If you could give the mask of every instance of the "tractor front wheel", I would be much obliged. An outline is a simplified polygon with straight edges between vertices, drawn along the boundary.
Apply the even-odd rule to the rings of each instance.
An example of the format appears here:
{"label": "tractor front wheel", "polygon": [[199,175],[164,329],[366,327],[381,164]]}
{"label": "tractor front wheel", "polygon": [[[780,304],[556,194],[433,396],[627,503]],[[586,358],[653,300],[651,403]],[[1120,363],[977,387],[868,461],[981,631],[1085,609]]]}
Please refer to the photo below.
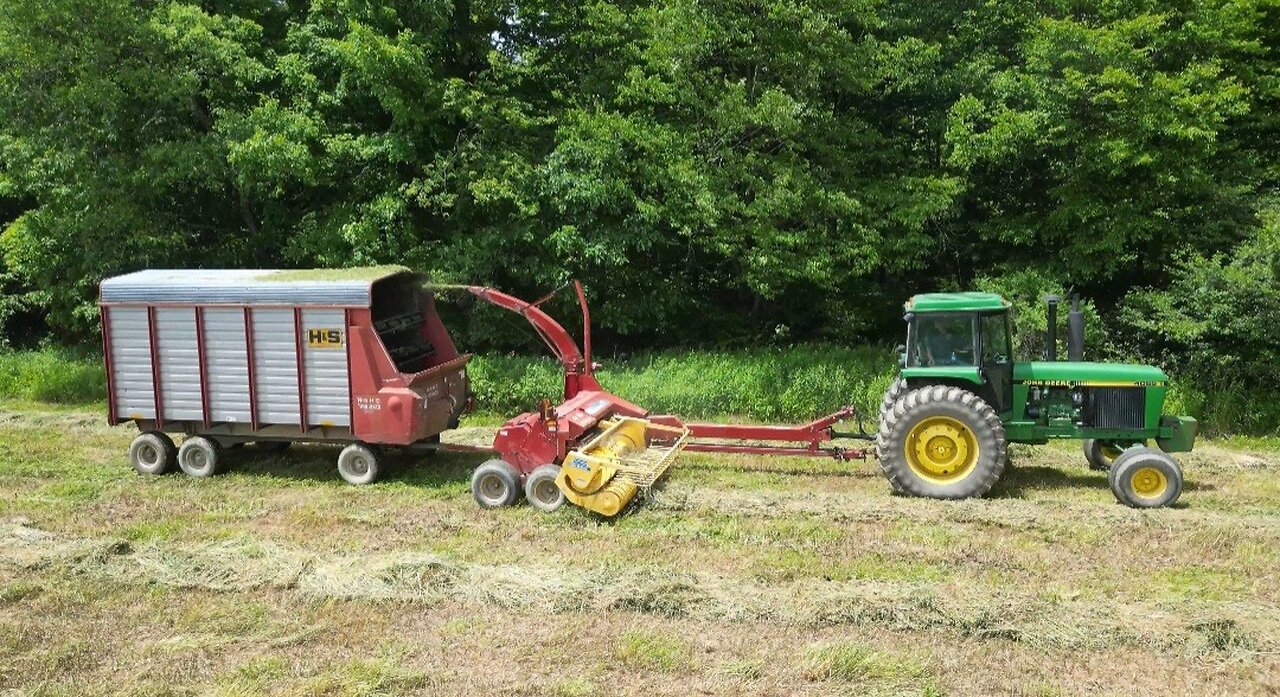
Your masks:
{"label": "tractor front wheel", "polygon": [[937,385],[909,391],[884,413],[877,439],[877,450],[881,468],[895,491],[917,496],[944,499],[959,499],[980,496],[988,492],[1001,475],[1007,459],[1007,444],[1003,425],[994,409],[977,395],[957,387]]}
{"label": "tractor front wheel", "polygon": [[1112,491],[1119,502],[1134,508],[1155,508],[1173,504],[1179,498],[1183,484],[1183,476],[1180,466],[1173,458],[1161,451],[1148,447],[1137,447],[1127,450],[1114,461],[1109,478]]}
{"label": "tractor front wheel", "polygon": [[1115,460],[1124,452],[1125,448],[1113,442],[1094,439],[1085,439],[1083,443],[1083,450],[1089,469],[1097,471],[1106,471],[1110,470]]}

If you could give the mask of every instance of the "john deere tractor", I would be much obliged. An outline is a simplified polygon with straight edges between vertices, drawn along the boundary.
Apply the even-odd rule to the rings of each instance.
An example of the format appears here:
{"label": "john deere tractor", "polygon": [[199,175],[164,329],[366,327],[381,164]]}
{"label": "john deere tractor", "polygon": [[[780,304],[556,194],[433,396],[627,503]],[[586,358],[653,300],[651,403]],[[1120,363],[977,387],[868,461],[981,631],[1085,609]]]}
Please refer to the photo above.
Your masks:
{"label": "john deere tractor", "polygon": [[980,496],[989,491],[1006,467],[1008,443],[1046,444],[1050,439],[1080,439],[1090,468],[1109,471],[1109,484],[1118,501],[1133,507],[1160,507],[1176,502],[1184,482],[1179,464],[1167,453],[1191,451],[1198,426],[1193,418],[1162,414],[1168,383],[1165,373],[1154,366],[1083,362],[1084,324],[1076,299],[1068,316],[1068,361],[1056,360],[1056,311],[1060,298],[1049,296],[1045,361],[1019,362],[1013,359],[1008,302],[997,294],[969,292],[918,294],[905,303],[907,342],[900,349],[900,375],[884,395],[876,446],[881,468],[896,491],[912,495],[950,499]]}

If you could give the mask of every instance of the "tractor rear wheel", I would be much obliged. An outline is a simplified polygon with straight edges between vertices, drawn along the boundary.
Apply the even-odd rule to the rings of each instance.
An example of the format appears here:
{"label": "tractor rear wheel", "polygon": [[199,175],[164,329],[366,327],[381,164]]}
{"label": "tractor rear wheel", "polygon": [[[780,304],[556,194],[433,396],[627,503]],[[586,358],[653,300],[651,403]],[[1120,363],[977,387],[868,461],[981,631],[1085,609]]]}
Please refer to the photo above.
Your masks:
{"label": "tractor rear wheel", "polygon": [[548,464],[536,469],[527,476],[524,488],[525,498],[534,509],[549,513],[555,511],[565,503],[565,496],[556,482],[561,470],[560,465]]}
{"label": "tractor rear wheel", "polygon": [[339,455],[337,464],[340,476],[347,482],[354,485],[365,485],[375,482],[381,474],[381,461],[377,452],[371,447],[362,443],[352,443],[344,448]]}
{"label": "tractor rear wheel", "polygon": [[879,421],[883,422],[886,414],[901,397],[906,394],[909,390],[906,380],[900,377],[895,379],[887,389],[883,397],[879,412]]}
{"label": "tractor rear wheel", "polygon": [[1146,446],[1128,449],[1114,461],[1109,478],[1112,491],[1119,502],[1134,508],[1153,508],[1166,506],[1175,502],[1180,495],[1183,484],[1183,476],[1180,466],[1173,458],[1161,451]]}
{"label": "tractor rear wheel", "polygon": [[484,463],[475,470],[471,479],[471,487],[474,499],[482,508],[492,508],[509,506],[515,503],[521,491],[519,473],[513,465],[501,459],[494,459]]}
{"label": "tractor rear wheel", "polygon": [[1083,450],[1089,469],[1097,471],[1105,471],[1110,470],[1115,460],[1124,452],[1125,448],[1113,442],[1095,439],[1085,439],[1083,443]]}
{"label": "tractor rear wheel", "polygon": [[880,465],[895,491],[918,496],[943,499],[957,499],[981,496],[988,492],[1001,475],[1007,460],[1007,445],[1004,427],[994,409],[977,395],[957,387],[937,385],[909,391],[886,412],[877,437],[877,448]]}
{"label": "tractor rear wheel", "polygon": [[177,449],[172,440],[166,433],[155,431],[149,431],[138,435],[132,442],[129,449],[129,458],[134,469],[141,474],[158,475],[168,472],[172,467],[176,460]]}
{"label": "tractor rear wheel", "polygon": [[192,477],[199,478],[211,477],[220,471],[221,446],[213,439],[202,436],[193,436],[186,439],[182,444],[178,452],[177,461],[183,472]]}

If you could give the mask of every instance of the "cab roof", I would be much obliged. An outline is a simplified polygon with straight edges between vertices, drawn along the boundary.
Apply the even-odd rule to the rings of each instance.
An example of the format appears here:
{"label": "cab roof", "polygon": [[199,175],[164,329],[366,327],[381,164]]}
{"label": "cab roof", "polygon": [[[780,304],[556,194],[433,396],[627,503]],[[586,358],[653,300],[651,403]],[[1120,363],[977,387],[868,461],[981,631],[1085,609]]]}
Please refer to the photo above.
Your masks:
{"label": "cab roof", "polygon": [[1004,310],[1010,307],[1010,303],[998,294],[983,292],[960,292],[956,293],[935,293],[917,294],[905,303],[905,309],[910,312],[962,312]]}

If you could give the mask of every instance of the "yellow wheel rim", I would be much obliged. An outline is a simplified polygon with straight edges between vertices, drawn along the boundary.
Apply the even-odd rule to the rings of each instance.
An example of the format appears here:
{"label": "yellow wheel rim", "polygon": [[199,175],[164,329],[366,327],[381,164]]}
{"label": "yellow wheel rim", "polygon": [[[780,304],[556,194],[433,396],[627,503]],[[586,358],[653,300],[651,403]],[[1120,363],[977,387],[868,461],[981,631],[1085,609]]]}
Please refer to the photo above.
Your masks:
{"label": "yellow wheel rim", "polygon": [[935,416],[924,419],[913,427],[907,435],[905,450],[906,461],[913,472],[924,480],[937,483],[950,483],[963,479],[973,471],[978,460],[979,450],[976,438],[972,431],[957,419],[945,416]]}
{"label": "yellow wheel rim", "polygon": [[1144,467],[1135,471],[1131,478],[1132,487],[1136,495],[1145,499],[1155,499],[1161,497],[1168,490],[1168,480],[1165,474],[1157,468],[1151,467]]}
{"label": "yellow wheel rim", "polygon": [[1109,463],[1112,462],[1124,452],[1123,449],[1113,444],[1104,444],[1100,449],[1100,453],[1105,460]]}

